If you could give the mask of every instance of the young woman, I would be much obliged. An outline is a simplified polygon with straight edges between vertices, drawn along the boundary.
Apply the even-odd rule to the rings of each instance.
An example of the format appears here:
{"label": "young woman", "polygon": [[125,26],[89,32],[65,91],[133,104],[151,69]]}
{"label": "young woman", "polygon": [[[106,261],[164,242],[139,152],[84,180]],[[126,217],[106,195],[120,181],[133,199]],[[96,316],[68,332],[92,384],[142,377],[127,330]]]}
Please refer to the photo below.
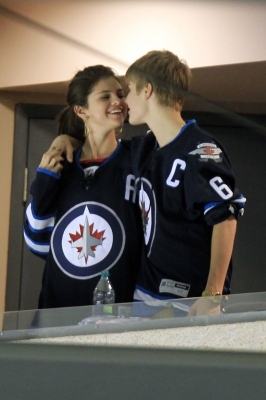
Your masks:
{"label": "young woman", "polygon": [[128,142],[116,139],[116,131],[121,129],[127,112],[127,107],[120,82],[112,69],[101,65],[86,68],[75,75],[69,86],[67,97],[68,106],[61,115],[59,122],[59,132],[63,132],[75,137],[84,144],[74,152],[73,162],[68,162],[56,148],[50,148],[43,156],[37,172],[37,176],[31,187],[32,200],[27,209],[24,227],[24,236],[29,249],[37,255],[46,259],[38,308],[72,307],[92,304],[93,292],[103,270],[109,270],[110,280],[115,292],[115,301],[119,303],[132,302],[137,270],[140,262],[140,252],[142,240],[142,229],[138,206],[135,201],[134,177],[131,169],[130,148]]}

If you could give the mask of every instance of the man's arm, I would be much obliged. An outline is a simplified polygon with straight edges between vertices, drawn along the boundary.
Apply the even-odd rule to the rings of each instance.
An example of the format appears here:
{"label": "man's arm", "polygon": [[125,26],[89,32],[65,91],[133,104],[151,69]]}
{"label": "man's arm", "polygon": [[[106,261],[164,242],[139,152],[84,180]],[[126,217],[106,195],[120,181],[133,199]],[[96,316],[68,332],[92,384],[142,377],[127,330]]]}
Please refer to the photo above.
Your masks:
{"label": "man's arm", "polygon": [[[226,275],[231,257],[232,255],[237,223],[236,219],[232,215],[230,218],[218,224],[214,225],[213,229],[211,251],[211,256],[210,269],[207,282],[205,289],[206,292],[218,292],[222,293]],[[200,298],[194,303],[189,312],[189,316],[197,315],[220,314],[220,305],[218,305],[208,298]]]}
{"label": "man's arm", "polygon": [[218,292],[222,293],[225,279],[231,257],[232,255],[236,230],[237,222],[233,215],[226,220],[218,224],[214,225],[213,229],[211,251],[211,256],[210,269],[205,291],[212,292]]}
{"label": "man's arm", "polygon": [[82,143],[78,140],[73,137],[68,135],[63,134],[58,136],[57,136],[52,143],[49,150],[55,151],[59,154],[66,154],[66,157],[69,162],[73,162],[73,151],[77,149]]}

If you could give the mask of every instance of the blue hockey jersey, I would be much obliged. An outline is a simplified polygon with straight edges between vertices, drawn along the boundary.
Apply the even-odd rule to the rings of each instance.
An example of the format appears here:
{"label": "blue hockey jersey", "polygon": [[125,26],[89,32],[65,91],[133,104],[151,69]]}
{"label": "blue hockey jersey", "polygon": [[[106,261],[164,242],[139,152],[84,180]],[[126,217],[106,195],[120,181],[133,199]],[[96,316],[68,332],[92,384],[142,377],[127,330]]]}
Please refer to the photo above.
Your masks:
{"label": "blue hockey jersey", "polygon": [[115,291],[115,298],[117,303],[132,302],[137,270],[139,266],[142,237],[141,220],[138,205],[136,204],[135,179],[131,168],[130,141],[120,141],[114,153],[98,166],[90,167],[84,170],[79,162],[80,148],[74,155],[73,164],[66,161],[60,176],[48,170],[38,169],[36,178],[31,187],[32,200],[27,209],[24,227],[24,236],[28,247],[35,254],[46,259],[38,308],[65,307],[91,305],[93,292],[102,271],[108,269],[110,273],[110,280]]}

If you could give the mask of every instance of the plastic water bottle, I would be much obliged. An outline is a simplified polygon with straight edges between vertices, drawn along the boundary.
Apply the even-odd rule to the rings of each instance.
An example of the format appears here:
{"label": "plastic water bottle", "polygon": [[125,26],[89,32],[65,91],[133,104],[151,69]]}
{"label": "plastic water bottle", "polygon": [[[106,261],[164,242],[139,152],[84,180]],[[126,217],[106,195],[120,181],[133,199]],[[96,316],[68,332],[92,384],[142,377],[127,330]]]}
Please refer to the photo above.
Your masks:
{"label": "plastic water bottle", "polygon": [[107,304],[111,304],[115,303],[115,293],[113,289],[109,279],[109,275],[110,275],[108,271],[104,271],[101,273],[101,277],[97,285],[94,290],[93,295],[93,303],[94,305]]}

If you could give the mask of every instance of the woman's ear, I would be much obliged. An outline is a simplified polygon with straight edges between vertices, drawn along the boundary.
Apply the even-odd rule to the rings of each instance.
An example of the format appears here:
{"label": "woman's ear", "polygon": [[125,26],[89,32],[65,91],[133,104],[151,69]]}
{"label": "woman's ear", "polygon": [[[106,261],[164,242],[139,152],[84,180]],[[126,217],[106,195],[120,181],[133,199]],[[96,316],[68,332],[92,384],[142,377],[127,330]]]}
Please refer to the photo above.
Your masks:
{"label": "woman's ear", "polygon": [[80,117],[84,122],[87,118],[88,117],[87,114],[86,110],[81,106],[77,105],[74,106],[74,111],[78,117]]}

